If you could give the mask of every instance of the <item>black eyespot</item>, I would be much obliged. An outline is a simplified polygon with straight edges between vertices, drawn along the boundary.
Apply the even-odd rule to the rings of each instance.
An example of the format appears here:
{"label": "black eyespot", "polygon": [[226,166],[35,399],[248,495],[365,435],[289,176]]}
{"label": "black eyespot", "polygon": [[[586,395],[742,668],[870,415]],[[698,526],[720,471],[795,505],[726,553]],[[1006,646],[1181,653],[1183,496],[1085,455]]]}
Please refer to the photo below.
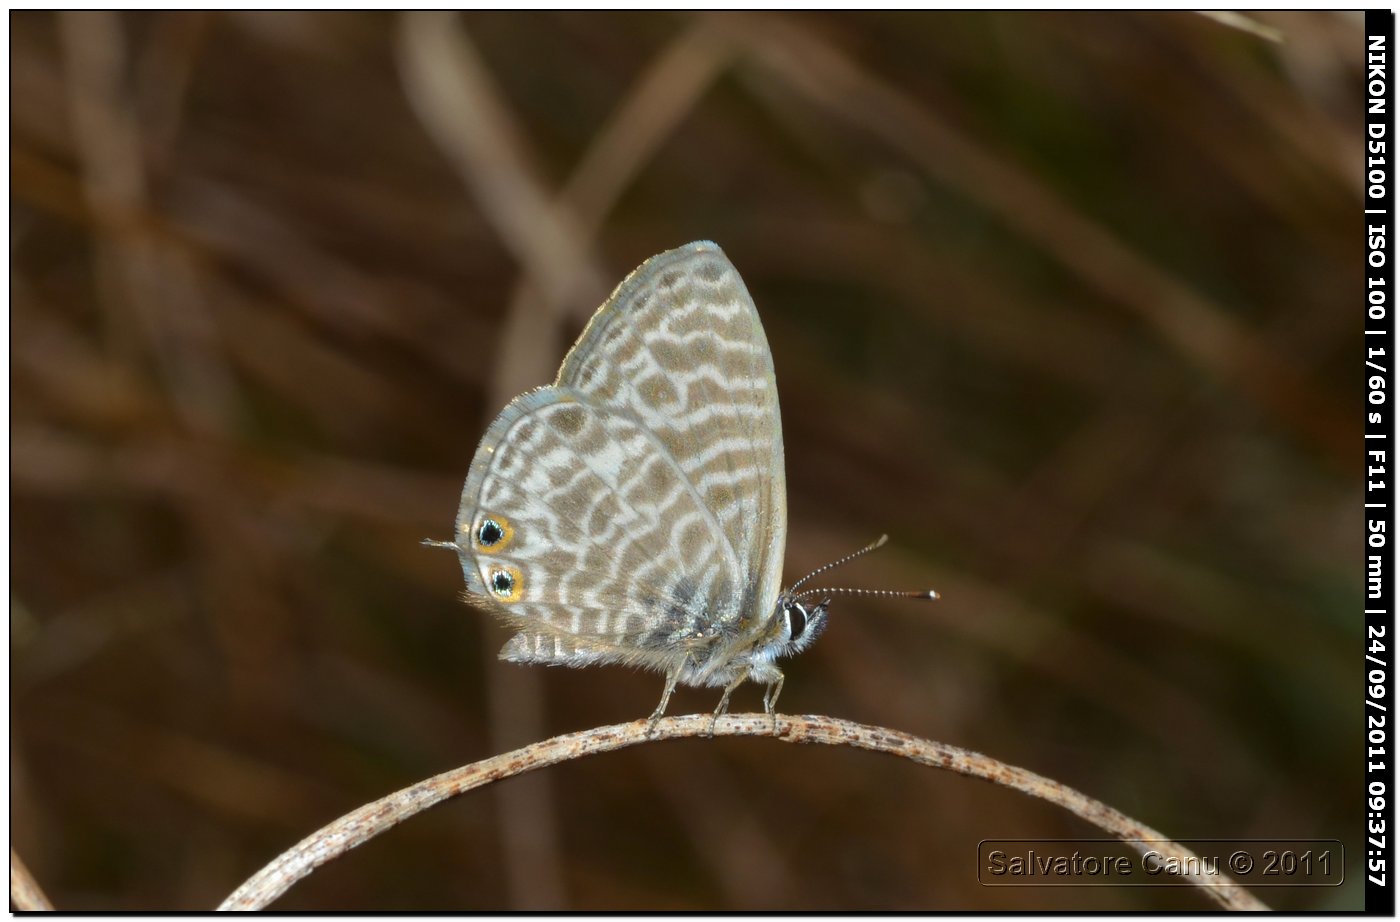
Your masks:
{"label": "black eyespot", "polygon": [[514,586],[514,578],[508,571],[502,570],[497,570],[492,573],[491,584],[492,590],[497,594],[503,596],[509,596]]}
{"label": "black eyespot", "polygon": [[498,543],[504,536],[504,530],[499,523],[491,519],[485,519],[478,529],[478,541],[482,547],[491,547]]}
{"label": "black eyespot", "polygon": [[795,603],[787,607],[787,615],[789,623],[790,633],[789,642],[795,642],[802,636],[806,629],[808,621],[807,613],[801,604]]}

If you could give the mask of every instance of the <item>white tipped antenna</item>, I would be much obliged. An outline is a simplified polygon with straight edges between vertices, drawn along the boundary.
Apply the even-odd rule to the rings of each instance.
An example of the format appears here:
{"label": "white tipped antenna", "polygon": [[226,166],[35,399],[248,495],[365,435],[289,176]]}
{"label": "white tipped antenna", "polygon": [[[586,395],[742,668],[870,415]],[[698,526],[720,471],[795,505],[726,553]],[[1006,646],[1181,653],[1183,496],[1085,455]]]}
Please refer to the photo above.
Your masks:
{"label": "white tipped antenna", "polygon": [[795,600],[811,596],[831,593],[838,594],[876,596],[931,600],[936,600],[941,597],[936,590],[927,590],[907,591],[833,587],[831,588],[813,588],[791,597]]}
{"label": "white tipped antenna", "polygon": [[840,566],[858,557],[884,546],[888,540],[888,535],[881,535],[878,539],[865,547],[837,560],[818,568],[797,581],[788,588],[789,597],[795,600],[822,594],[840,594],[908,598],[913,599],[936,600],[941,596],[934,590],[903,591],[849,588],[815,588],[806,590],[800,593],[793,593],[794,590],[817,575]]}

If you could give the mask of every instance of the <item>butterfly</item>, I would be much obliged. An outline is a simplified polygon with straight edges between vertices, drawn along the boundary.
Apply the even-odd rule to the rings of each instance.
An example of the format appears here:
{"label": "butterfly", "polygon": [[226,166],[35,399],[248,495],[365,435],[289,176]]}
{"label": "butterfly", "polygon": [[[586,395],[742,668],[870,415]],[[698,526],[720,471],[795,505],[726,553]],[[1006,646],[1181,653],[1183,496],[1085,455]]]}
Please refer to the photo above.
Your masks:
{"label": "butterfly", "polygon": [[[825,627],[830,599],[811,600],[824,593],[874,590],[797,590],[808,578],[884,544],[884,538],[782,589],[781,579],[787,527],[784,451],[773,359],[754,303],[734,266],[716,244],[702,240],[655,256],[629,275],[597,311],[564,360],[554,383],[518,396],[498,415],[479,444],[463,489],[453,542],[426,542],[455,548],[461,558],[468,602],[491,613],[514,632],[499,655],[510,662],[574,666],[625,664],[663,673],[665,688],[651,719],[660,719],[677,684],[724,689],[714,716],[724,713],[734,690],[747,679],[765,685],[764,709],[772,714],[785,677],[774,661],[806,650]],[[928,598],[937,593],[877,593]]]}

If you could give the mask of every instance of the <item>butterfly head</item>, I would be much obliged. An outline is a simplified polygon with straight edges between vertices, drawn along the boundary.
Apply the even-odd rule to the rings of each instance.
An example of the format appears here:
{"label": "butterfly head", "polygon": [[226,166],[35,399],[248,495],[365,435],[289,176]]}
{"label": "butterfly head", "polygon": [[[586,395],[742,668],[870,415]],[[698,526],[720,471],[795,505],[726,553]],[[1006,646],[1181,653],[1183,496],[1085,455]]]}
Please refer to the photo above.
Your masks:
{"label": "butterfly head", "polygon": [[826,627],[829,598],[814,605],[785,594],[779,600],[777,608],[778,640],[782,656],[794,655],[806,649]]}

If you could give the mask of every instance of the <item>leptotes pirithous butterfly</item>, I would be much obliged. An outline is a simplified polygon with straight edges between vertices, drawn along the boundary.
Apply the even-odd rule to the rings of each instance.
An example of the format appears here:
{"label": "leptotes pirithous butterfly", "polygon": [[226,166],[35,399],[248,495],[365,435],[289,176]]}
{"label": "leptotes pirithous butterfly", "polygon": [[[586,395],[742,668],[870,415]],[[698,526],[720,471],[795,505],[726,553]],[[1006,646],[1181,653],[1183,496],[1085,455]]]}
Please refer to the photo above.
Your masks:
{"label": "leptotes pirithous butterfly", "polygon": [[811,605],[806,598],[828,590],[780,590],[787,520],[783,445],[773,362],[754,303],[733,265],[715,243],[700,241],[654,256],[624,280],[594,316],[563,362],[555,383],[518,396],[495,419],[478,447],[462,494],[454,543],[463,565],[468,601],[492,612],[515,632],[499,654],[508,661],[574,666],[619,662],[663,672],[664,693],[652,716],[659,719],[676,684],[725,688],[716,715],[745,678],[766,684],[765,710],[772,713],[784,679],[774,660],[804,650],[824,627],[829,599]]}

